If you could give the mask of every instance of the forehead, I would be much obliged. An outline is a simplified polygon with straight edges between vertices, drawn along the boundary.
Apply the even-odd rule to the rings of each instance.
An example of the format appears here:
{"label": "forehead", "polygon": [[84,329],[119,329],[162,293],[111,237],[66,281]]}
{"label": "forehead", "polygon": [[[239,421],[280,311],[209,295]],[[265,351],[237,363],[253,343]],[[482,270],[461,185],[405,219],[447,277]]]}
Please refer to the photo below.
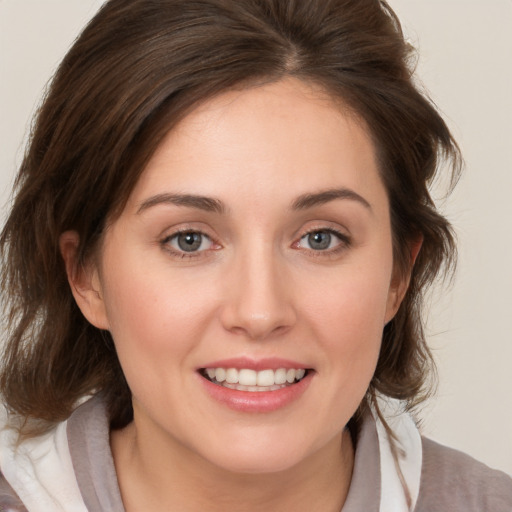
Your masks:
{"label": "forehead", "polygon": [[133,208],[148,196],[170,191],[207,195],[229,200],[241,197],[262,203],[285,200],[309,192],[323,189],[345,187],[373,196],[382,195],[383,187],[378,170],[373,143],[364,123],[339,101],[335,101],[322,89],[294,79],[289,79],[261,86],[226,92],[200,105],[167,134],[151,158],[133,192],[129,202]]}

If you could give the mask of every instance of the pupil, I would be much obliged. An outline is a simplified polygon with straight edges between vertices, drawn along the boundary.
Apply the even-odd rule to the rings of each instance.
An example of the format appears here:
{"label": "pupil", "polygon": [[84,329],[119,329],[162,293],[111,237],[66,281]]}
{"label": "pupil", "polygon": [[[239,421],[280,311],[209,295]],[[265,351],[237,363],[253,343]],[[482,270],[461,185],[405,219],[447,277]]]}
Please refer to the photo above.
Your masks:
{"label": "pupil", "polygon": [[331,234],[327,232],[319,232],[311,233],[308,237],[308,241],[311,248],[318,250],[324,250],[330,247],[331,239]]}
{"label": "pupil", "polygon": [[197,250],[201,246],[202,240],[201,234],[197,233],[183,233],[178,236],[178,245],[180,249],[187,252],[191,252]]}

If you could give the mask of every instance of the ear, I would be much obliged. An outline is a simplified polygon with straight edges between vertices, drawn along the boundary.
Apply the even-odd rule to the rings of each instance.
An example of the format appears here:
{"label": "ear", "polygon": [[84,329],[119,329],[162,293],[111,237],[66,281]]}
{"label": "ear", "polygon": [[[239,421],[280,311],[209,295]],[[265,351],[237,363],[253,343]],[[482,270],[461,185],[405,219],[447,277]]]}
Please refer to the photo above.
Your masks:
{"label": "ear", "polygon": [[385,321],[386,324],[393,319],[399,308],[408,289],[413,268],[423,242],[423,237],[420,236],[409,244],[409,250],[410,254],[409,267],[404,273],[395,269],[389,291]]}
{"label": "ear", "polygon": [[101,283],[99,273],[96,264],[91,262],[84,265],[78,263],[78,252],[80,239],[78,234],[74,231],[67,231],[60,236],[59,241],[60,252],[64,261],[68,280],[72,292],[76,302],[83,314],[90,323],[99,329],[108,330],[109,325],[103,298]]}

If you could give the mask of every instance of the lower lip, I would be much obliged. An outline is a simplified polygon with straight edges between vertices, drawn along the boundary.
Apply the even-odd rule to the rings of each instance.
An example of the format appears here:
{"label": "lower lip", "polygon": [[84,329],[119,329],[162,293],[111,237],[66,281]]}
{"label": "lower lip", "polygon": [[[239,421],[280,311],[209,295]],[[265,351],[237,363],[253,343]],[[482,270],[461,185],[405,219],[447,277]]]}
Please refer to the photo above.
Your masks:
{"label": "lower lip", "polygon": [[311,372],[302,379],[296,383],[274,391],[255,392],[234,390],[214,383],[203,377],[199,376],[204,385],[206,390],[213,399],[236,411],[258,413],[272,412],[285,407],[300,398],[308,387],[313,376],[313,372]]}

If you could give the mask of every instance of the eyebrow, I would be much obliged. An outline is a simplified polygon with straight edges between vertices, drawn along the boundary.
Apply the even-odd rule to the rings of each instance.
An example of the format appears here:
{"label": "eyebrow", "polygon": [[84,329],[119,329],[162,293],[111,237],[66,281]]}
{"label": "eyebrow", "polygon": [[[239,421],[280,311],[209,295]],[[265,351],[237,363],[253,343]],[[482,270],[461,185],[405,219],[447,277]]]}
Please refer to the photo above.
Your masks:
{"label": "eyebrow", "polygon": [[149,209],[158,205],[163,205],[167,204],[172,205],[193,208],[203,210],[209,212],[213,212],[221,214],[225,212],[226,209],[224,205],[220,200],[204,196],[188,194],[175,194],[165,193],[153,196],[142,202],[137,212],[139,214]]}
{"label": "eyebrow", "polygon": [[340,188],[336,189],[330,189],[316,193],[310,193],[299,196],[292,204],[292,209],[297,210],[303,210],[324,204],[337,199],[356,201],[371,211],[372,208],[369,202],[364,198],[353,190],[346,188]]}
{"label": "eyebrow", "polygon": [[[138,215],[155,206],[168,204],[177,206],[193,208],[215,213],[222,214],[226,212],[226,208],[222,201],[211,197],[189,194],[179,194],[163,193],[151,197],[142,202],[137,212]],[[304,210],[330,202],[338,199],[355,201],[361,204],[367,209],[372,210],[370,203],[360,195],[351,189],[345,188],[331,189],[320,192],[303,194],[293,201],[292,206],[292,210]]]}

